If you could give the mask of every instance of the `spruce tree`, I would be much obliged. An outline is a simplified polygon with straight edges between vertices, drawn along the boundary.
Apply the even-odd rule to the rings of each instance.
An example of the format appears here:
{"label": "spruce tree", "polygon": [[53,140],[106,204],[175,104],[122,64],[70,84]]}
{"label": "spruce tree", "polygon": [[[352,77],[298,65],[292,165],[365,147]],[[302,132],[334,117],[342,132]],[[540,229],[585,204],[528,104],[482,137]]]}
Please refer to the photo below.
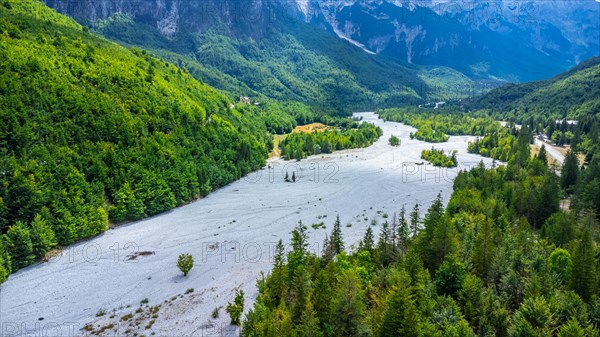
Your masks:
{"label": "spruce tree", "polygon": [[297,225],[292,232],[292,237],[291,242],[292,250],[288,254],[288,274],[287,278],[288,290],[292,283],[293,279],[297,269],[302,266],[306,264],[308,241],[307,243],[308,238],[306,233],[307,229],[305,225],[300,220]]}
{"label": "spruce tree", "polygon": [[538,154],[537,159],[539,160],[546,165],[548,164],[547,153],[545,145],[542,145]]}
{"label": "spruce tree", "polygon": [[[418,248],[423,258],[423,262],[430,272],[433,272],[442,261],[444,257],[436,256],[438,255],[435,248],[432,244],[435,238],[435,234],[436,228],[444,226],[445,219],[444,214],[444,207],[441,194],[439,194],[429,209],[423,221],[424,227],[418,242]],[[441,246],[447,243],[448,237],[446,237],[452,233],[441,232],[438,234],[440,242],[437,246]],[[444,250],[444,246],[439,249]]]}
{"label": "spruce tree", "polygon": [[473,254],[473,263],[474,269],[478,276],[487,282],[491,281],[493,276],[492,273],[492,268],[495,262],[496,254],[496,250],[498,234],[491,220],[486,218],[480,225],[475,242]]}
{"label": "spruce tree", "polygon": [[579,162],[576,153],[573,151],[569,150],[566,155],[565,160],[562,166],[561,173],[561,187],[568,191],[571,191],[571,187],[576,184],[579,176]]}
{"label": "spruce tree", "polygon": [[302,322],[302,316],[307,307],[307,303],[310,292],[310,275],[304,265],[295,270],[295,275],[293,276],[292,285],[290,289],[290,301],[292,317],[292,322],[297,325]]}
{"label": "spruce tree", "polygon": [[420,214],[419,207],[420,207],[419,203],[416,203],[413,209],[410,214],[410,225],[411,233],[413,240],[417,236],[420,230]]}
{"label": "spruce tree", "polygon": [[374,236],[372,228],[369,226],[366,231],[365,235],[359,244],[359,250],[372,252],[374,248]]}
{"label": "spruce tree", "polygon": [[594,243],[588,228],[584,228],[582,237],[575,246],[573,258],[572,288],[581,298],[587,301],[596,293],[597,287],[596,261],[595,260]]}
{"label": "spruce tree", "polygon": [[351,269],[342,274],[337,294],[334,297],[332,321],[334,325],[334,336],[339,337],[363,336],[368,331],[368,327],[363,324],[365,305],[362,298],[362,293],[361,282],[355,271]]}
{"label": "spruce tree", "polygon": [[409,241],[409,227],[408,222],[406,218],[406,210],[403,204],[399,217],[398,224],[397,239],[398,243],[397,243],[399,251],[403,253],[407,252]]}
{"label": "spruce tree", "polygon": [[35,259],[30,233],[25,223],[18,221],[15,225],[11,226],[6,234],[6,248],[12,259],[12,270],[16,271],[33,263]]}
{"label": "spruce tree", "polygon": [[320,270],[315,278],[311,288],[311,302],[313,305],[317,316],[324,330],[331,330],[331,320],[333,308],[334,289],[337,285],[337,281],[335,273],[335,266],[333,262]]}
{"label": "spruce tree", "polygon": [[41,258],[53,247],[57,244],[54,233],[51,228],[47,224],[45,220],[38,214],[34,218],[31,224],[30,232],[33,252],[36,258]]}
{"label": "spruce tree", "polygon": [[341,228],[341,223],[339,215],[337,215],[336,220],[334,224],[331,236],[330,245],[331,243],[333,247],[333,251],[334,251],[336,255],[339,254],[344,251],[344,245],[342,233]]}
{"label": "spruce tree", "polygon": [[306,303],[306,308],[302,314],[301,322],[295,330],[297,336],[314,337],[321,337],[325,335],[321,329],[319,320],[316,312],[309,298]]}
{"label": "spruce tree", "polygon": [[388,221],[384,221],[379,237],[379,240],[377,246],[377,250],[379,259],[379,263],[383,266],[386,267],[392,263],[393,257],[393,250],[391,242],[390,231],[390,227]]}
{"label": "spruce tree", "polygon": [[285,270],[286,272],[285,259],[285,249],[281,238],[275,248],[274,263],[274,267],[272,272],[272,276],[268,279],[271,290],[271,301],[273,306],[277,306],[282,299],[283,299],[286,292],[286,277]]}
{"label": "spruce tree", "polygon": [[406,272],[402,272],[399,285],[394,287],[385,304],[385,308],[381,322],[378,336],[383,337],[408,336],[418,336],[419,316],[414,300],[410,292],[410,277]]}

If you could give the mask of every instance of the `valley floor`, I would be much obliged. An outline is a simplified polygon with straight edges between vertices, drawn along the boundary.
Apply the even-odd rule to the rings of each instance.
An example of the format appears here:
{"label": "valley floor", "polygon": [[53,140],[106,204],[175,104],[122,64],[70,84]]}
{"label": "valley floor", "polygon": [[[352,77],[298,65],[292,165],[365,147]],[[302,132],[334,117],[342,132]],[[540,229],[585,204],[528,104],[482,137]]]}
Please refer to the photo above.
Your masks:
{"label": "valley floor", "polygon": [[[361,113],[365,120],[379,125],[384,131],[383,137],[370,148],[339,152],[330,155],[314,156],[300,162],[287,162],[271,158],[267,167],[196,202],[161,215],[114,229],[92,240],[70,247],[49,262],[27,268],[11,276],[0,288],[0,319],[3,335],[34,335],[61,328],[63,336],[81,335],[83,326],[95,331],[106,326],[105,335],[128,335],[136,332],[140,335],[177,336],[190,335],[209,336],[228,324],[229,318],[224,309],[227,302],[232,300],[236,288],[242,288],[246,295],[246,310],[257,295],[256,280],[260,273],[270,271],[275,244],[281,239],[288,244],[292,228],[301,220],[308,226],[313,251],[317,252],[326,234],[330,232],[337,213],[341,218],[344,238],[347,243],[357,243],[374,218],[379,224],[399,210],[404,203],[409,211],[418,202],[424,211],[440,191],[446,203],[452,191],[452,180],[458,171],[475,165],[482,161],[491,166],[491,160],[467,153],[468,141],[475,137],[451,137],[449,142],[434,146],[446,150],[458,150],[459,168],[441,169],[421,164],[420,153],[433,145],[408,138],[413,128],[393,122],[383,123],[374,113]],[[188,252],[194,256],[195,266],[187,277],[183,277],[176,266],[177,255]],[[391,147],[387,142],[391,135],[398,135],[402,141],[401,147]],[[296,169],[297,183],[287,183],[283,180],[286,169],[290,176]],[[218,319],[211,318],[211,313],[222,306]],[[310,225],[322,222],[327,228],[316,229]],[[147,298],[140,312],[134,313]],[[185,294],[192,287],[194,292]]]}

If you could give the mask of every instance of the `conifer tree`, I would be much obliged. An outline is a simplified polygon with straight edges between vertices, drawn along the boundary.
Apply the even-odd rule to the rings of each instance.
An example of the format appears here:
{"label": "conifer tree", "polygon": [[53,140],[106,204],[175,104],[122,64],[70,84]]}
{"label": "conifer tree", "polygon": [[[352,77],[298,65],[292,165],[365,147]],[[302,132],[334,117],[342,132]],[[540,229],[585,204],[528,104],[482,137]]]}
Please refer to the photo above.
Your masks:
{"label": "conifer tree", "polygon": [[413,209],[410,214],[410,225],[411,233],[413,240],[417,236],[420,230],[420,214],[419,207],[420,207],[419,203],[416,203]]}
{"label": "conifer tree", "polygon": [[15,225],[11,226],[6,234],[5,240],[7,249],[12,259],[12,270],[16,271],[31,264],[35,260],[35,256],[33,252],[33,245],[32,245],[30,233],[25,223],[18,221]]}
{"label": "conifer tree", "polygon": [[576,184],[579,176],[579,162],[576,153],[573,151],[569,150],[565,156],[565,160],[562,166],[561,173],[561,187],[568,191],[571,191],[571,187]]}
{"label": "conifer tree", "polygon": [[441,194],[439,194],[429,209],[423,221],[424,225],[424,228],[419,237],[418,248],[423,258],[423,262],[430,272],[433,272],[441,262],[437,253],[436,248],[440,248],[442,250],[446,249],[443,245],[447,244],[446,240],[450,240],[447,236],[452,234],[445,231],[439,233],[439,247],[434,247],[432,243],[435,237],[436,228],[443,226],[443,222],[445,222],[444,213],[444,206],[442,200]]}
{"label": "conifer tree", "polygon": [[365,235],[359,244],[359,250],[372,252],[374,248],[374,237],[372,229],[370,225],[366,230]]}
{"label": "conifer tree", "polygon": [[577,243],[574,250],[573,261],[572,285],[573,289],[580,297],[586,301],[588,300],[596,293],[597,287],[596,261],[595,260],[594,244],[589,229],[585,228],[583,231],[582,237]]}
{"label": "conifer tree", "polygon": [[418,336],[419,317],[415,302],[410,292],[410,277],[404,271],[401,277],[400,285],[394,287],[386,302],[386,307],[384,311],[378,336],[383,337],[408,336]]}
{"label": "conifer tree", "polygon": [[51,228],[47,224],[45,220],[38,214],[34,218],[31,224],[30,232],[32,244],[33,253],[36,258],[41,258],[53,247],[57,244],[54,233]]}
{"label": "conifer tree", "polygon": [[344,245],[342,233],[341,228],[341,223],[339,215],[337,215],[336,220],[334,224],[331,236],[330,244],[333,246],[333,251],[334,251],[336,255],[342,253],[344,250]]}
{"label": "conifer tree", "polygon": [[476,239],[473,254],[473,264],[478,276],[487,282],[490,282],[493,275],[491,273],[496,256],[497,237],[498,236],[491,220],[485,219],[480,225]]}
{"label": "conifer tree", "polygon": [[6,250],[4,246],[4,242],[0,237],[0,283],[4,282],[7,279],[11,272],[11,260],[10,256]]}
{"label": "conifer tree", "polygon": [[334,297],[334,308],[332,321],[333,321],[335,331],[334,336],[339,337],[354,337],[363,336],[368,332],[368,328],[363,323],[365,307],[362,297],[362,290],[360,280],[354,270],[350,270],[342,274],[338,291]]}
{"label": "conifer tree", "polygon": [[297,325],[301,324],[303,315],[307,307],[307,301],[309,300],[310,290],[310,276],[304,264],[295,270],[295,274],[292,281],[292,285],[290,289],[290,304],[292,317],[292,322]]}
{"label": "conifer tree", "polygon": [[331,320],[333,308],[334,289],[337,285],[337,282],[335,274],[335,267],[333,262],[331,262],[323,269],[319,271],[312,285],[311,294],[311,302],[313,305],[322,328],[325,332],[331,330]]}
{"label": "conifer tree", "polygon": [[285,250],[282,239],[280,239],[275,249],[274,262],[274,266],[271,277],[268,279],[270,288],[272,289],[271,294],[271,303],[276,307],[283,298],[286,291],[286,279]]}
{"label": "conifer tree", "polygon": [[382,224],[382,228],[380,233],[379,240],[377,246],[377,250],[379,259],[379,263],[383,266],[386,267],[392,263],[393,259],[393,246],[391,243],[390,227],[387,220]]}
{"label": "conifer tree", "polygon": [[243,313],[244,307],[244,294],[243,290],[236,290],[236,294],[233,303],[229,302],[226,307],[226,312],[229,313],[231,321],[229,324],[239,326],[241,323],[241,317]]}
{"label": "conifer tree", "polygon": [[409,226],[406,217],[406,210],[404,205],[403,205],[399,216],[398,225],[397,239],[398,243],[397,243],[399,251],[403,253],[407,252],[409,241]]}
{"label": "conifer tree", "polygon": [[288,289],[291,284],[297,269],[300,267],[305,265],[307,256],[308,238],[306,233],[307,229],[305,225],[300,220],[297,225],[292,232],[292,237],[291,242],[292,250],[288,254],[288,275],[287,279]]}
{"label": "conifer tree", "polygon": [[545,145],[542,145],[538,154],[537,159],[539,160],[546,165],[548,164],[547,153]]}
{"label": "conifer tree", "polygon": [[302,337],[320,337],[324,336],[324,335],[321,329],[319,319],[309,298],[306,303],[306,308],[302,314],[301,323],[297,327],[295,332],[297,336]]}

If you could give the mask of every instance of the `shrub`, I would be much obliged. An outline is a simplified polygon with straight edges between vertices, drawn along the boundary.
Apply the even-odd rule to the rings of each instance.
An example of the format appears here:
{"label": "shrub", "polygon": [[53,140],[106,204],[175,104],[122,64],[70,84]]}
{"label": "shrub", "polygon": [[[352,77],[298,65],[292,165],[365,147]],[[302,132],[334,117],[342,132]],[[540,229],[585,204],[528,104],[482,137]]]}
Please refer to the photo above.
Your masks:
{"label": "shrub", "polygon": [[239,326],[241,322],[241,316],[243,312],[244,306],[244,292],[241,290],[237,290],[233,303],[229,302],[226,308],[226,312],[229,313],[231,320],[231,325]]}
{"label": "shrub", "polygon": [[185,277],[193,267],[193,262],[194,264],[193,257],[189,254],[180,254],[178,260],[177,265],[178,267],[184,275]]}

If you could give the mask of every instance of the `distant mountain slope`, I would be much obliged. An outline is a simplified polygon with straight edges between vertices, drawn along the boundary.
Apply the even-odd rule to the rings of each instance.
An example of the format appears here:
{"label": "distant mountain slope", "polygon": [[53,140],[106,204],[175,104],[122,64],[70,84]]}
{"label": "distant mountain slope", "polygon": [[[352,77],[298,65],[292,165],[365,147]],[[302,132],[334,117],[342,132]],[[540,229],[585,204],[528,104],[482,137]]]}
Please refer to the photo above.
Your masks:
{"label": "distant mountain slope", "polygon": [[[47,0],[48,4],[92,27],[102,34],[123,44],[142,46],[172,61],[187,67],[195,77],[226,92],[232,99],[241,95],[282,100],[296,100],[337,113],[347,113],[352,110],[365,110],[383,106],[390,106],[443,99],[450,86],[468,87],[474,85],[471,80],[460,73],[449,68],[430,77],[429,69],[377,55],[370,55],[347,41],[340,39],[332,32],[307,23],[293,2],[252,1],[247,3],[242,1],[163,2],[108,0],[93,2],[75,2],[59,0]],[[423,80],[434,77],[434,82]],[[164,30],[165,25],[173,29]]]}
{"label": "distant mountain slope", "polygon": [[109,218],[117,222],[150,216],[186,203],[263,166],[271,141],[262,122],[249,112],[243,114],[230,109],[227,98],[173,65],[160,60],[139,49],[130,50],[89,33],[88,29],[34,0],[2,1],[0,9],[0,233],[5,233],[0,241],[0,282],[9,271],[24,267],[56,245],[65,245],[99,233],[107,228]]}
{"label": "distant mountain slope", "polygon": [[541,116],[576,119],[586,115],[596,115],[600,113],[600,57],[594,57],[583,62],[575,67],[548,80],[523,84],[513,84],[500,87],[493,90],[487,94],[468,103],[471,108],[483,108],[507,114],[516,115]]}
{"label": "distant mountain slope", "polygon": [[415,64],[431,64],[451,67],[471,76],[500,78],[509,81],[523,82],[547,78],[568,68],[589,57],[600,55],[600,3],[593,0],[581,0],[567,1],[555,0],[513,1],[503,0],[478,2],[457,0],[428,1],[360,0],[303,0],[303,9],[310,21],[334,31],[339,36],[363,47],[366,51],[392,57]]}

